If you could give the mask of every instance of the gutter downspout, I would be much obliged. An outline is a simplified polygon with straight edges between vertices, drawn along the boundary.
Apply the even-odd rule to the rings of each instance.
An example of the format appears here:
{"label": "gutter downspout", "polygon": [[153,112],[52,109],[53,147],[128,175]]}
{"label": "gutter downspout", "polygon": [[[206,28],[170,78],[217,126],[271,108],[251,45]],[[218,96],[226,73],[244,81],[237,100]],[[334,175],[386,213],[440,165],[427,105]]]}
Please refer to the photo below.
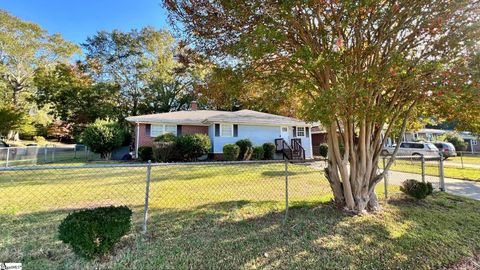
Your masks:
{"label": "gutter downspout", "polygon": [[136,131],[136,135],[135,152],[135,157],[137,160],[138,156],[139,142],[140,138],[139,133],[140,133],[139,122],[137,121],[136,123],[137,127]]}

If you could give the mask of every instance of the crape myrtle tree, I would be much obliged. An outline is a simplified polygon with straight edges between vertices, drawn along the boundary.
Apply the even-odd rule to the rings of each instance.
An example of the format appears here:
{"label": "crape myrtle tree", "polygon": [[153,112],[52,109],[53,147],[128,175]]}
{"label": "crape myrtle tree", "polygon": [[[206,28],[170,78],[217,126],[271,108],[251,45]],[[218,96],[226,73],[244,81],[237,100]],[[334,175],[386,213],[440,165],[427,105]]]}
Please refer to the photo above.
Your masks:
{"label": "crape myrtle tree", "polygon": [[[165,0],[165,5],[170,12],[170,19],[186,34],[184,38],[205,55],[225,65],[256,70],[258,79],[283,87],[288,86],[296,90],[296,94],[302,97],[302,112],[306,120],[322,122],[328,134],[329,158],[325,173],[333,192],[335,202],[344,209],[359,213],[378,210],[379,206],[374,189],[394,160],[389,161],[384,172],[378,170],[379,156],[386,139],[393,134],[401,134],[412,116],[417,115],[438,97],[470,95],[471,91],[453,90],[455,72],[450,72],[477,39],[478,33],[478,1],[456,0],[373,0],[354,1],[340,0],[296,1],[257,1]],[[472,84],[471,80],[466,79],[462,82]]]}

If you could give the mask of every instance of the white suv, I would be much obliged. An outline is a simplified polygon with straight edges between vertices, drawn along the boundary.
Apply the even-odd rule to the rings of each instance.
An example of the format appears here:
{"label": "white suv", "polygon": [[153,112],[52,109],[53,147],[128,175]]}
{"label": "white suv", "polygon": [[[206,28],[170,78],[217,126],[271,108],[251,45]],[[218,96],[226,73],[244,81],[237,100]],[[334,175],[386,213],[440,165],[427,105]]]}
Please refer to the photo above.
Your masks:
{"label": "white suv", "polygon": [[[433,144],[432,143],[414,142],[403,142],[402,144],[401,142],[397,155],[402,156],[412,156],[416,155],[421,156],[419,155],[430,156],[439,156],[439,151],[437,147]],[[392,155],[395,149],[395,145],[393,146],[382,149],[382,155]]]}

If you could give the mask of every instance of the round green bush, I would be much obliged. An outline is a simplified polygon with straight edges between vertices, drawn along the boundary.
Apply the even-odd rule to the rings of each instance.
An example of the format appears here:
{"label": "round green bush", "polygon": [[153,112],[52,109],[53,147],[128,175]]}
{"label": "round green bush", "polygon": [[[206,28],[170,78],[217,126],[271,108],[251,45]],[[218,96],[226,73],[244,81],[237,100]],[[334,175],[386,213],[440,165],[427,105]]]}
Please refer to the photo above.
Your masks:
{"label": "round green bush", "polygon": [[264,157],[264,150],[262,146],[258,146],[253,148],[252,157],[253,160],[262,160]]}
{"label": "round green bush", "polygon": [[272,160],[274,156],[275,146],[273,143],[265,143],[262,145],[264,152],[264,159],[267,160]]}
{"label": "round green bush", "polygon": [[88,125],[85,129],[82,134],[82,142],[86,145],[95,153],[100,154],[102,158],[109,158],[112,151],[123,144],[125,136],[124,130],[116,123],[103,120],[97,120],[92,124]]}
{"label": "round green bush", "polygon": [[321,144],[320,144],[319,148],[319,152],[320,156],[325,157],[323,158],[327,158],[328,152],[328,144],[324,143],[323,143]]}
{"label": "round green bush", "polygon": [[138,148],[138,152],[139,158],[141,161],[147,161],[152,160],[154,159],[153,152],[153,148],[149,146],[142,146]]}
{"label": "round green bush", "polygon": [[433,188],[432,184],[428,182],[426,183],[420,182],[413,179],[408,179],[402,183],[400,190],[406,194],[413,197],[417,199],[423,199],[432,194],[433,192]]}
{"label": "round green bush", "polygon": [[153,152],[154,160],[162,162],[169,162],[178,161],[182,160],[181,153],[180,154],[177,148],[176,142],[172,141],[168,141],[164,142],[160,141],[161,142],[155,142],[153,148]]}
{"label": "round green bush", "polygon": [[208,153],[211,148],[211,141],[208,135],[202,134],[187,134],[176,138],[176,146],[185,161],[194,161],[198,158]]}
{"label": "round green bush", "polygon": [[225,160],[229,161],[233,161],[238,159],[240,152],[240,148],[238,145],[234,144],[225,144],[223,147],[223,155]]}
{"label": "round green bush", "polygon": [[235,144],[239,146],[240,150],[240,151],[238,159],[241,160],[246,160],[250,159],[252,152],[252,142],[248,139],[241,139],[243,140],[238,140]]}
{"label": "round green bush", "polygon": [[109,252],[120,239],[130,231],[131,227],[131,218],[132,212],[128,207],[124,206],[117,207],[112,206],[108,207],[103,207],[75,212],[71,213],[63,220],[59,226],[59,239],[65,243],[70,245],[75,254],[90,259],[99,256],[104,255]]}

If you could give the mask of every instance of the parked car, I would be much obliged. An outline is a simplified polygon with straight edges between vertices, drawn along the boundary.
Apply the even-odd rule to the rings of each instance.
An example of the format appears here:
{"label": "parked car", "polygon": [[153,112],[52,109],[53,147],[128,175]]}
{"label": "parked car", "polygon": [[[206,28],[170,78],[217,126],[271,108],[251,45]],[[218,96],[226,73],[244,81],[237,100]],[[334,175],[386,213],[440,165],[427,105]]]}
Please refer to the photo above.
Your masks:
{"label": "parked car", "polygon": [[445,159],[450,158],[448,157],[453,157],[457,156],[456,150],[453,144],[446,142],[435,142],[434,144],[439,150],[442,154]]}
{"label": "parked car", "polygon": [[[397,155],[402,156],[412,156],[416,155],[421,156],[419,155],[430,156],[438,156],[439,154],[439,150],[433,143],[415,142],[402,142],[400,145],[399,151],[398,151]],[[395,145],[392,145],[394,146],[384,148],[382,151],[382,155],[392,155],[395,149]]]}

